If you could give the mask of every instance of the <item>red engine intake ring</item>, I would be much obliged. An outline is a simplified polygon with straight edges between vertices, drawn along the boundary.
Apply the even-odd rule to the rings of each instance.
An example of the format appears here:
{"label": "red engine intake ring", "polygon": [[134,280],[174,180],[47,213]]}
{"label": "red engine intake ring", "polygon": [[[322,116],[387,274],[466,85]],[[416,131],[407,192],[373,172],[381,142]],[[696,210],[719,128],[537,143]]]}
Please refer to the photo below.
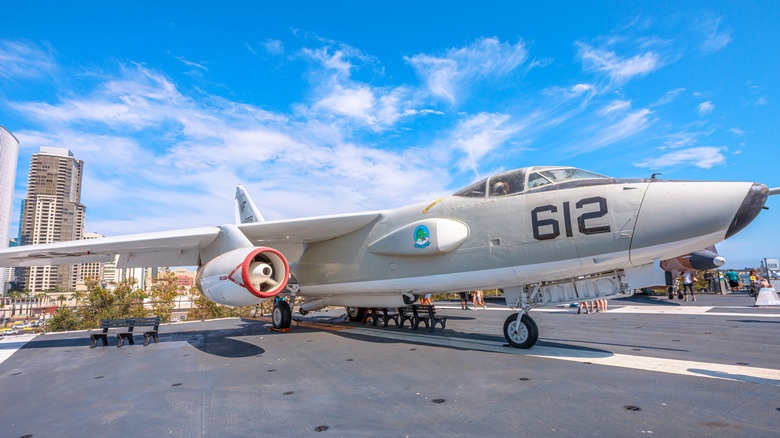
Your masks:
{"label": "red engine intake ring", "polygon": [[[252,251],[245,259],[240,266],[242,273],[242,279],[244,284],[241,285],[254,295],[260,298],[270,298],[279,294],[285,287],[289,278],[289,266],[284,256],[278,251],[272,248],[264,247],[259,247]],[[284,265],[284,277],[282,282],[273,290],[266,292],[262,292],[256,289],[252,284],[249,277],[249,265],[257,254],[269,252],[274,254],[280,258]]]}

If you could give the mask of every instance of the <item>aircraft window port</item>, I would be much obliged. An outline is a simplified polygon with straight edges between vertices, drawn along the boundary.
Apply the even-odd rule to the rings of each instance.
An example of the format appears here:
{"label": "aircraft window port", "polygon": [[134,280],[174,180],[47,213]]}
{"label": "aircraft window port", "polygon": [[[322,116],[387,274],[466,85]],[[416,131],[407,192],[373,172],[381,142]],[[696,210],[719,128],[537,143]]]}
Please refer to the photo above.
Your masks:
{"label": "aircraft window port", "polygon": [[143,334],[145,339],[144,346],[147,346],[152,338],[155,343],[159,343],[158,332],[160,321],[160,317],[153,317],[149,318],[106,319],[101,321],[101,326],[102,332],[90,334],[91,342],[91,349],[97,345],[98,340],[102,340],[104,346],[108,346],[108,331],[112,328],[127,328],[128,331],[116,333],[118,343],[117,347],[121,347],[125,339],[129,340],[129,344],[134,344],[133,335],[133,329],[136,327],[152,327],[152,330],[145,331]]}
{"label": "aircraft window port", "polygon": [[403,327],[405,321],[409,320],[411,326],[414,330],[418,329],[420,323],[424,322],[427,329],[429,329],[429,332],[433,332],[436,324],[440,324],[443,330],[445,328],[447,316],[437,316],[435,310],[434,306],[426,305],[413,305],[415,306],[404,307],[398,309],[401,316],[401,321],[399,327]]}

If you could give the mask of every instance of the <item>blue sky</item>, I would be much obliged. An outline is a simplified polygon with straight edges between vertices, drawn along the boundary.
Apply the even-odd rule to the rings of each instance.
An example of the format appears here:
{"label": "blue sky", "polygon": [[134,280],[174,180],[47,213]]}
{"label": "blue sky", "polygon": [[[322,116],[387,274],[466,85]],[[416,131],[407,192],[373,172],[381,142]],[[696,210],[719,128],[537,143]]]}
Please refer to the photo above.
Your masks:
{"label": "blue sky", "polygon": [[[780,8],[775,2],[558,2],[551,6],[508,2],[395,2],[386,5],[367,2],[75,2],[6,3],[0,18],[0,123],[21,140],[14,217],[24,196],[30,156],[42,146],[67,147],[86,163],[82,199],[87,208],[87,231],[113,235],[233,222],[234,186],[244,184],[268,220],[389,208],[437,198],[491,173],[531,165],[571,165],[614,177],[647,177],[661,171],[664,178],[756,181],[780,187],[778,132],[780,93],[780,40],[777,36]],[[762,257],[780,257],[780,200],[773,197],[755,223],[718,247],[730,266],[756,265]]]}

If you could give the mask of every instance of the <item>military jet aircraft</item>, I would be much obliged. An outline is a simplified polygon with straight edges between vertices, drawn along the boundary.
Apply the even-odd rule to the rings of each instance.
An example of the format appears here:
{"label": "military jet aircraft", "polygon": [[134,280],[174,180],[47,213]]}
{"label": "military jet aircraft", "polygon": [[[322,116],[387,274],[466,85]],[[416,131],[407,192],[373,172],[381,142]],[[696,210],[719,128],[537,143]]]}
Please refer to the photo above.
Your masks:
{"label": "military jet aircraft", "polygon": [[[536,342],[540,332],[527,311],[535,306],[626,296],[634,289],[665,282],[660,260],[705,248],[731,236],[752,222],[764,205],[768,195],[780,193],[760,183],[685,181],[649,179],[617,179],[571,167],[527,167],[490,176],[452,195],[437,200],[389,210],[266,222],[240,185],[235,196],[239,207],[237,224],[18,247],[0,250],[0,266],[20,266],[112,261],[119,254],[118,267],[177,266],[197,265],[196,285],[211,301],[232,306],[252,305],[280,294],[304,297],[302,312],[333,306],[345,306],[353,318],[366,308],[404,307],[415,303],[421,294],[480,289],[503,288],[507,304],[519,311],[507,317],[502,331],[511,346],[530,349]],[[272,314],[275,327],[289,326],[292,312],[287,301],[277,300]]]}

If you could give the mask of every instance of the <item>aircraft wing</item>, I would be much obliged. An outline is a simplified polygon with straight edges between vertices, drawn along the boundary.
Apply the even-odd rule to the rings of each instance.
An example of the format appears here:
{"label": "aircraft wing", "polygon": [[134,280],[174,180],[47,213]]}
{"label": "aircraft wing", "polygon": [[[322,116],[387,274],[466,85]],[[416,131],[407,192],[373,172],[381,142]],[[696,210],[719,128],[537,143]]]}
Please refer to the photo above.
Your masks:
{"label": "aircraft wing", "polygon": [[275,243],[312,243],[331,239],[359,229],[367,225],[380,216],[380,212],[366,212],[345,215],[327,216],[288,220],[240,224],[239,228],[252,243],[273,245]]}
{"label": "aircraft wing", "polygon": [[[116,255],[121,255],[116,267],[185,266],[196,266],[199,261],[199,250],[214,241],[220,232],[220,227],[203,227],[197,228],[61,242],[45,244],[13,247],[0,249],[0,267],[16,267],[114,261]],[[246,224],[238,226],[251,242],[256,244],[291,243],[303,244],[330,239],[361,228],[379,217],[379,212],[363,213]]]}

